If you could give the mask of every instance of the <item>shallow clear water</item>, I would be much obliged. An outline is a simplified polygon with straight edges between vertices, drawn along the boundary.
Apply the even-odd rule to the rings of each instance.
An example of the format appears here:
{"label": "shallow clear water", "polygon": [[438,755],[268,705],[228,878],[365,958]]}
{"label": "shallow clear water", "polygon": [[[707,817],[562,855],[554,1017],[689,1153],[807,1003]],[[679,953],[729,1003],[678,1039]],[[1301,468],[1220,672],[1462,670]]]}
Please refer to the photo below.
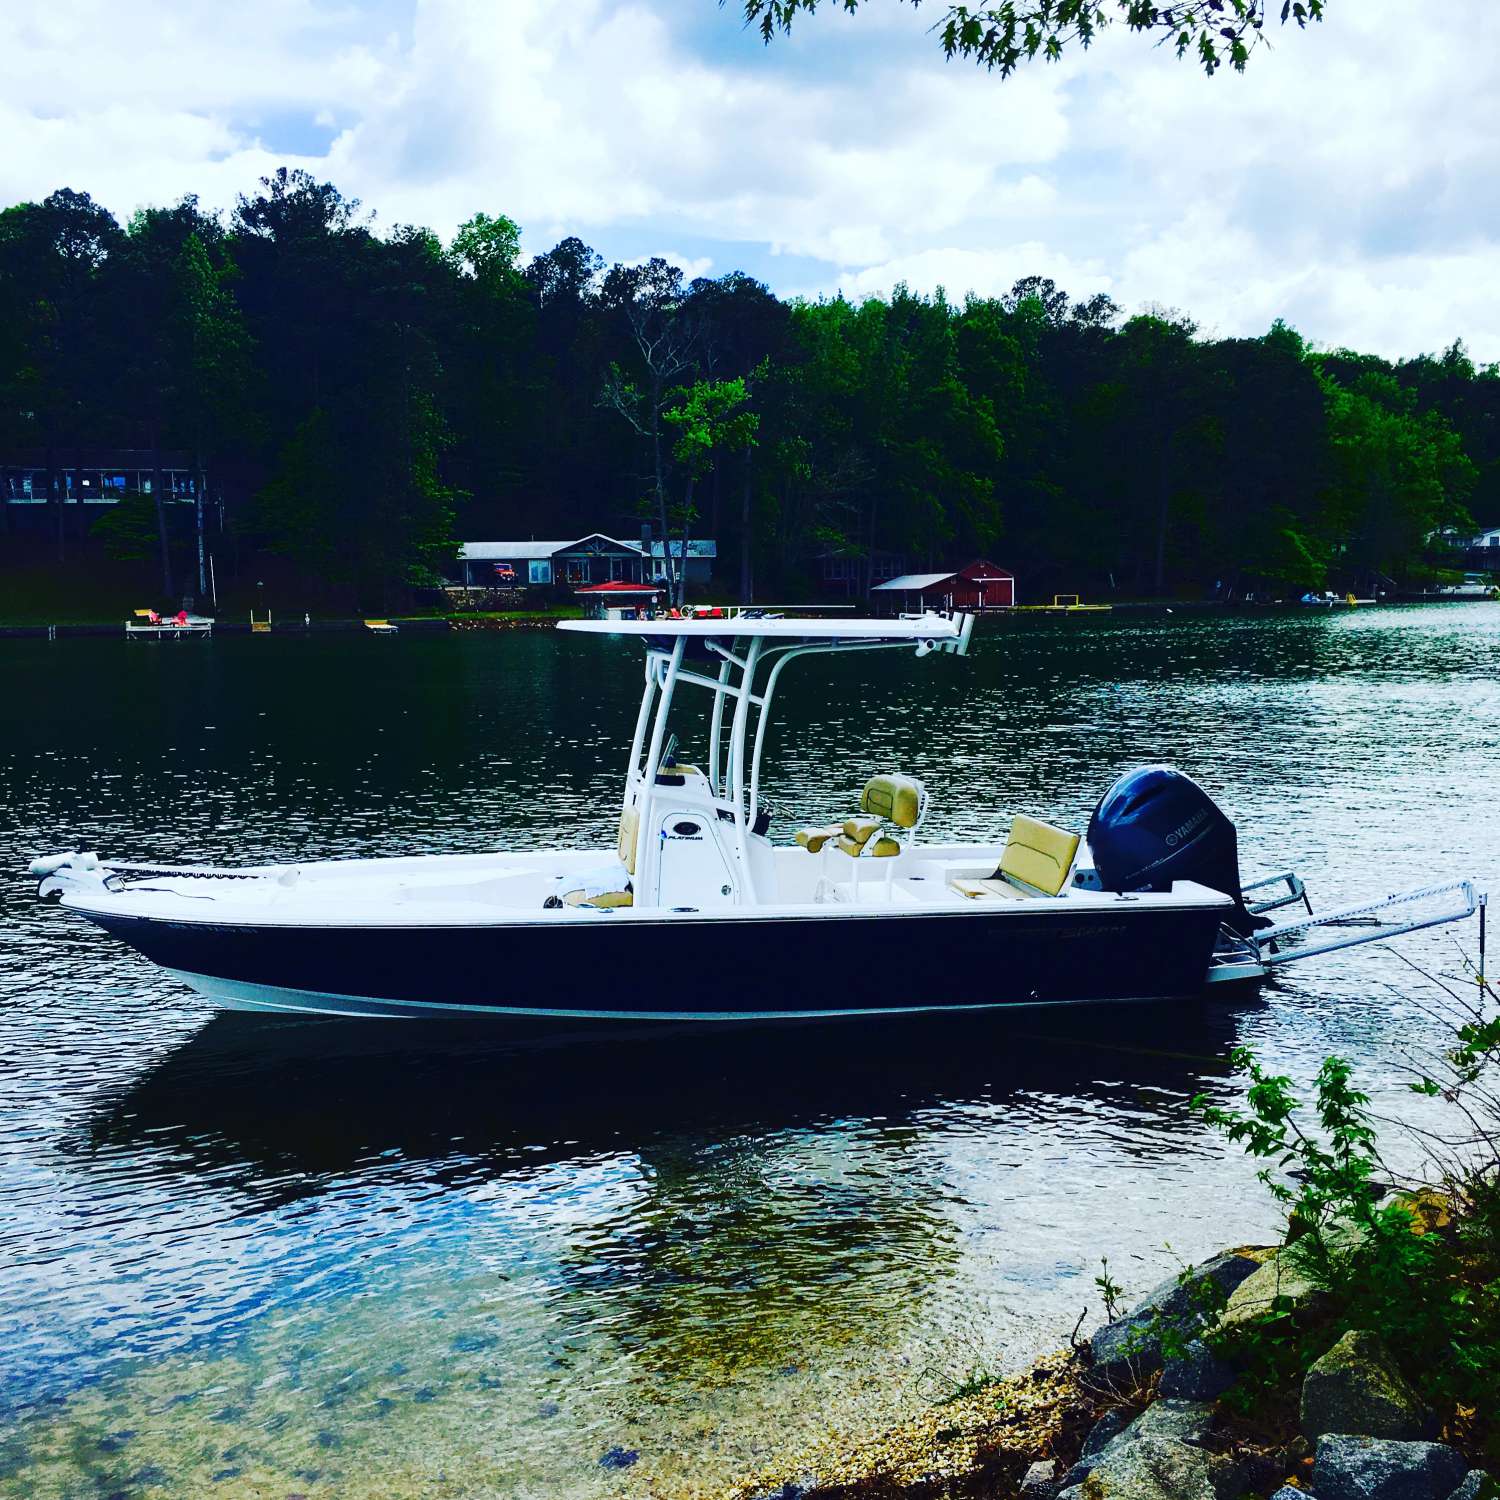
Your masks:
{"label": "shallow clear water", "polygon": [[[983,1368],[1017,1363],[1067,1337],[1105,1254],[1115,1278],[1139,1293],[1186,1257],[1269,1233],[1272,1217],[1247,1167],[1201,1127],[1188,1100],[1233,1091],[1222,1059],[1237,1041],[1304,1081],[1329,1050],[1352,1056],[1383,1106],[1403,1112],[1394,1052],[1427,1035],[1421,983],[1396,955],[1376,946],[1291,969],[1256,1001],[1207,1003],[1200,1014],[925,1019],[724,1032],[675,1028],[585,1035],[221,1016],[82,923],[34,904],[24,862],[53,847],[98,847],[118,857],[240,861],[608,840],[640,671],[629,643],[521,633],[418,639],[227,638],[207,643],[0,642],[0,1471],[1,1495],[581,1496],[706,1491],[832,1430],[885,1420]],[[886,658],[803,663],[785,677],[768,787],[781,830],[847,810],[870,771],[897,767],[925,777],[933,794],[930,836],[999,836],[1015,810],[1076,826],[1125,764],[1167,759],[1200,778],[1238,821],[1245,870],[1297,868],[1324,905],[1456,873],[1492,879],[1500,862],[1500,605],[1467,605],[1268,619],[1069,620],[1005,626],[981,637],[970,660]],[[1400,951],[1430,970],[1455,972],[1475,933],[1448,929],[1405,940]],[[829,952],[830,985],[880,985],[879,949]],[[712,991],[714,974],[680,972],[664,952],[655,979],[686,994]],[[612,975],[567,974],[559,986],[608,989]]]}

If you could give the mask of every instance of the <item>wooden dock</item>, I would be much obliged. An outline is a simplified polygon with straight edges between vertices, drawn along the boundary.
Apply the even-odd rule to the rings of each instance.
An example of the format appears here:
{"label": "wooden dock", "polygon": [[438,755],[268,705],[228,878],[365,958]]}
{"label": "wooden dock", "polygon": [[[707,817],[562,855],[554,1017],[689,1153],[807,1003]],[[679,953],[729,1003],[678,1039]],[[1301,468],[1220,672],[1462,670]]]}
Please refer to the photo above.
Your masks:
{"label": "wooden dock", "polygon": [[1112,612],[1113,606],[1109,604],[1084,604],[1076,593],[1054,595],[1051,604],[1012,607],[1016,613],[1089,613]]}

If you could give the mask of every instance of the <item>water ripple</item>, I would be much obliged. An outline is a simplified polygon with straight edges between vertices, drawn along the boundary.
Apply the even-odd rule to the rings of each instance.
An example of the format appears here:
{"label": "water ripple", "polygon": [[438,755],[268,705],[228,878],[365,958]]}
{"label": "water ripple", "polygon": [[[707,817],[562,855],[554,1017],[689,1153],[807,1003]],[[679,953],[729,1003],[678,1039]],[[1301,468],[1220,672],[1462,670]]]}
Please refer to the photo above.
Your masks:
{"label": "water ripple", "polygon": [[[1374,947],[1286,976],[1258,1002],[1166,1017],[1145,1013],[1049,1022],[964,1018],[723,1034],[678,1027],[571,1039],[499,1028],[400,1027],[220,1016],[94,931],[34,905],[24,861],[55,846],[99,847],[121,857],[246,861],[607,841],[640,670],[629,644],[528,634],[407,641],[228,639],[183,652],[110,642],[0,643],[8,700],[29,705],[0,747],[0,1412],[0,1494],[68,1497],[83,1487],[198,1496],[232,1468],[246,1482],[351,1495],[419,1493],[446,1473],[524,1493],[615,1494],[628,1482],[596,1462],[613,1445],[641,1450],[628,1481],[670,1488],[738,1471],[821,1427],[886,1417],[983,1361],[1014,1361],[1060,1338],[1089,1299],[1099,1256],[1136,1292],[1187,1256],[1269,1232],[1269,1214],[1242,1163],[1199,1125],[1187,1101],[1230,1090],[1223,1058],[1240,1041],[1303,1081],[1331,1049],[1351,1054],[1379,1100],[1401,1098],[1389,1054],[1428,1023],[1402,995],[1410,973]],[[1237,818],[1246,867],[1301,870],[1321,899],[1355,898],[1444,873],[1495,873],[1500,607],[1474,606],[1267,619],[1019,622],[982,637],[971,660],[811,662],[788,672],[767,764],[777,832],[850,807],[871,770],[899,766],[929,780],[932,837],[994,837],[1017,810],[1078,826],[1123,764],[1167,759],[1197,775]],[[1453,938],[1432,932],[1404,950],[1433,969],[1457,962]]]}

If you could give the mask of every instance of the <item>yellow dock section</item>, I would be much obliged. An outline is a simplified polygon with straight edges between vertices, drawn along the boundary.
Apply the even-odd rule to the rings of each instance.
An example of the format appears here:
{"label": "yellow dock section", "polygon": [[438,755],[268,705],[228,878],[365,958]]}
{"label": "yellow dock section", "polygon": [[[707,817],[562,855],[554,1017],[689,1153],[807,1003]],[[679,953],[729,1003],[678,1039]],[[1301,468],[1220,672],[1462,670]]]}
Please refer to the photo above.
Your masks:
{"label": "yellow dock section", "polygon": [[1015,612],[1074,613],[1077,612],[1112,612],[1112,604],[1084,604],[1078,594],[1059,594],[1053,596],[1052,604],[1024,606],[1014,606]]}

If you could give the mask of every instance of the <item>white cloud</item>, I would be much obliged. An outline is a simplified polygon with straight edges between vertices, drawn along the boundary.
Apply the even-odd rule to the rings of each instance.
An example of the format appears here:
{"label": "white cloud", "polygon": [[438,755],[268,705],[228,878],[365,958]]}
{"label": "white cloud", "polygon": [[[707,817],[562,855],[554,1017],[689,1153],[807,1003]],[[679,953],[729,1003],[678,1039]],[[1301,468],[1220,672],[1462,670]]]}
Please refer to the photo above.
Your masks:
{"label": "white cloud", "polygon": [[1115,295],[1116,287],[1104,267],[1096,263],[1074,261],[1039,242],[1030,241],[989,249],[934,248],[918,251],[841,275],[835,288],[850,299],[888,295],[898,283],[924,292],[942,286],[950,301],[959,302],[970,290],[982,296],[998,296],[1008,292],[1019,278],[1035,274],[1047,276],[1078,296],[1102,291]]}
{"label": "white cloud", "polygon": [[1076,295],[1107,289],[1129,309],[1149,301],[1179,306],[1221,333],[1255,333],[1285,315],[1315,339],[1397,353],[1436,348],[1461,333],[1481,357],[1500,358],[1500,206],[1487,167],[1500,119],[1500,13],[1473,6],[1462,29],[1411,27],[1409,0],[1359,0],[1305,34],[1282,32],[1245,75],[1204,79],[1191,64],[1118,31],[1060,66],[1033,65],[1007,81],[940,58],[928,8],[868,7],[852,18],[826,8],[765,50],[708,0],[368,0],[357,7],[311,0],[264,0],[255,7],[206,7],[184,0],[49,0],[48,6],[0,9],[0,203],[72,185],[121,212],[191,191],[222,207],[276,164],[302,165],[378,209],[381,222],[424,222],[445,233],[479,209],[515,216],[531,249],[570,232],[637,257],[665,245],[690,273],[739,260],[786,291],[880,291],[903,279],[922,289],[1001,291],[1020,274],[1048,274]]}
{"label": "white cloud", "polygon": [[669,265],[677,267],[681,271],[685,282],[707,276],[713,268],[712,257],[689,257],[678,251],[668,249],[655,252],[653,256],[643,256],[626,259],[620,263],[628,267],[638,267],[646,264],[649,259],[656,258],[664,261]]}

